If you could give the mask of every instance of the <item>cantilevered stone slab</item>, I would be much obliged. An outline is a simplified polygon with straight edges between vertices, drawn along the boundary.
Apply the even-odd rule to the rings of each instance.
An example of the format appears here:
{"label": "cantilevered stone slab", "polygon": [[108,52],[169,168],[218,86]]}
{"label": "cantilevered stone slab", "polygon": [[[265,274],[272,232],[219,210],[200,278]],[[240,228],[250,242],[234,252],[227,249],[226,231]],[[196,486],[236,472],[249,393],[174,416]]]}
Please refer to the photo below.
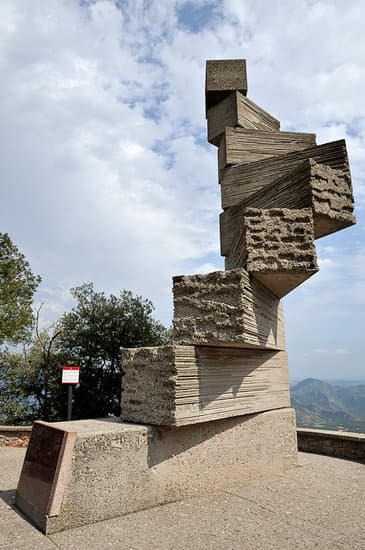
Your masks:
{"label": "cantilevered stone slab", "polygon": [[234,268],[243,267],[252,274],[277,296],[281,298],[318,271],[317,259],[314,244],[313,216],[311,208],[301,209],[286,209],[282,208],[268,209],[245,208],[242,212],[243,216],[237,226],[231,249],[226,257],[225,267],[229,270]]}
{"label": "cantilevered stone slab", "polygon": [[249,99],[239,92],[233,92],[225,99],[215,105],[208,110],[207,118],[208,130],[208,141],[214,145],[218,146],[222,135],[227,127],[232,127],[239,126],[251,130],[280,131],[280,122]]}
{"label": "cantilevered stone slab", "polygon": [[299,162],[294,169],[237,204],[227,209],[220,215],[221,253],[224,256],[228,255],[232,247],[232,242],[243,216],[244,209],[248,207],[259,208],[289,208],[294,209],[311,208],[313,212],[314,228],[314,238],[316,239],[357,223],[353,214],[353,197],[350,174],[338,170],[334,170],[327,166],[318,164],[312,159],[307,159]]}
{"label": "cantilevered stone slab", "polygon": [[173,336],[175,344],[190,345],[200,345],[238,347],[256,347],[264,349],[285,349],[283,312],[280,299],[253,277],[244,268],[227,271],[218,271],[203,275],[181,276],[173,277],[174,312],[173,329]]}
{"label": "cantilevered stone slab", "polygon": [[[43,513],[36,515],[29,513],[31,507],[18,506],[41,530],[49,534],[117,517],[163,504],[214,491],[231,489],[270,479],[276,474],[284,474],[289,468],[297,466],[296,432],[294,411],[288,408],[176,428],[123,423],[110,419],[83,420],[47,424],[52,429],[76,432],[77,436],[72,452],[71,470],[65,482],[65,488],[59,515],[50,517]],[[36,499],[36,483],[30,497]],[[39,432],[32,432],[31,445]]]}
{"label": "cantilevered stone slab", "polygon": [[313,158],[317,163],[325,165],[337,170],[343,171],[346,175],[350,176],[350,172],[345,140],[340,140],[333,142],[323,144],[303,150],[261,160],[248,164],[239,164],[235,166],[228,167],[220,172],[220,178],[222,201],[222,208],[225,209],[236,204],[292,170],[296,167],[298,162],[306,159]]}
{"label": "cantilevered stone slab", "polygon": [[244,59],[237,59],[233,60],[207,60],[206,65],[205,97],[206,99],[206,111],[226,97],[233,91],[240,91],[243,95],[247,95],[247,85],[246,62]]}
{"label": "cantilevered stone slab", "polygon": [[124,374],[122,380],[122,419],[127,421],[161,425],[175,425],[179,426],[286,407],[290,405],[287,357],[286,352],[248,349],[169,345],[169,346],[125,349],[121,351],[121,364]]}
{"label": "cantilevered stone slab", "polygon": [[226,127],[219,144],[218,155],[218,161],[219,171],[225,168],[229,165],[251,163],[263,159],[305,149],[315,145],[316,134],[293,132],[281,132],[254,130],[247,130],[243,128],[235,127],[236,128]]}

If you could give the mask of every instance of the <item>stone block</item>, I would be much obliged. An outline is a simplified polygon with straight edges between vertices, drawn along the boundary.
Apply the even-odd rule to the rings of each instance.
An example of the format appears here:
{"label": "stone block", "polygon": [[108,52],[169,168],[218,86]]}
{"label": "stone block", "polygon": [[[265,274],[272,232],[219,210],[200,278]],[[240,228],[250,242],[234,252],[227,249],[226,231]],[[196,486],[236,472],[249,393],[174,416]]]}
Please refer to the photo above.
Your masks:
{"label": "stone block", "polygon": [[174,343],[184,345],[200,345],[238,347],[256,347],[264,349],[285,349],[283,310],[279,298],[243,269],[236,269],[228,271],[219,271],[203,275],[179,276],[173,278],[174,311],[173,330]]}
{"label": "stone block", "polygon": [[281,132],[254,130],[247,130],[243,128],[235,127],[236,128],[227,127],[224,132],[220,141],[218,151],[218,166],[220,171],[230,165],[251,163],[263,159],[306,149],[316,144],[316,138],[315,134],[294,132]]}
{"label": "stone block", "polygon": [[237,59],[233,60],[207,60],[206,65],[205,97],[206,99],[206,111],[227,97],[232,91],[238,91],[245,95],[247,94],[247,85],[246,60],[242,59]]}
{"label": "stone block", "polygon": [[283,351],[274,351],[203,346],[187,346],[172,345],[168,346],[122,349],[121,363],[124,374],[122,380],[121,418],[126,421],[162,425],[185,425],[286,407],[290,405],[287,354]]}
{"label": "stone block", "polygon": [[277,296],[281,298],[318,271],[317,259],[314,244],[313,214],[310,208],[297,210],[280,208],[268,209],[245,208],[242,212],[243,216],[237,227],[230,250],[226,257],[226,269],[231,269],[243,267]]}
{"label": "stone block", "polygon": [[207,114],[208,134],[208,141],[214,145],[218,146],[226,127],[233,127],[238,126],[246,129],[253,130],[280,131],[280,122],[249,99],[239,92],[233,92],[226,98],[209,109]]}
{"label": "stone block", "polygon": [[[289,469],[297,466],[295,418],[293,409],[286,408],[279,410],[241,417],[231,418],[177,428],[127,424],[110,419],[85,420],[47,424],[47,440],[51,429],[74,434],[74,444],[63,457],[59,456],[60,465],[71,456],[71,467],[62,484],[62,503],[57,515],[46,515],[43,508],[38,508],[36,491],[40,489],[37,478],[37,464],[47,464],[47,454],[43,458],[39,452],[34,463],[33,488],[25,495],[21,494],[22,472],[16,498],[17,507],[43,531],[49,534],[121,516],[155,506],[214,491],[225,490],[266,481],[278,474],[284,474]],[[30,453],[33,445],[42,450],[48,448],[40,431],[35,429],[32,434],[29,447]]]}
{"label": "stone block", "polygon": [[340,170],[335,170],[327,166],[318,164],[312,159],[307,159],[299,162],[293,170],[231,207],[226,209],[220,216],[221,252],[223,256],[228,255],[232,247],[232,243],[242,219],[244,210],[251,207],[264,209],[281,208],[297,209],[306,208],[311,208],[313,213],[314,231],[314,238],[316,239],[357,223],[353,213],[353,195],[350,175]]}
{"label": "stone block", "polygon": [[340,140],[308,148],[303,150],[264,159],[253,162],[249,164],[240,164],[228,167],[220,172],[220,178],[222,202],[222,208],[225,209],[231,207],[255,193],[296,168],[299,162],[310,158],[314,160],[318,163],[329,167],[335,170],[340,170],[350,178],[350,172],[345,140]]}

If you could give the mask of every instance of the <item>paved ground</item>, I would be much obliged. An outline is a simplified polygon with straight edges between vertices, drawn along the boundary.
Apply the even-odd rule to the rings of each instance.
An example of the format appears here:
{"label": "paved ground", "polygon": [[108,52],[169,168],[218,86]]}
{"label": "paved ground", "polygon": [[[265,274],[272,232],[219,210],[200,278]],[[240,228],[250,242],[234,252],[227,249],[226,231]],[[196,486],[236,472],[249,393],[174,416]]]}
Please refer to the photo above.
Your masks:
{"label": "paved ground", "polygon": [[315,549],[336,550],[365,550],[365,464],[316,455],[301,454],[301,467],[288,472],[286,476],[276,476],[269,485],[250,488],[238,488],[232,493],[217,493],[156,508],[146,511],[53,535],[47,538],[25,520],[13,507],[15,489],[25,451],[24,449],[0,448],[0,549],[61,549],[100,550],[108,548],[126,550],[238,550],[242,549],[257,550]]}

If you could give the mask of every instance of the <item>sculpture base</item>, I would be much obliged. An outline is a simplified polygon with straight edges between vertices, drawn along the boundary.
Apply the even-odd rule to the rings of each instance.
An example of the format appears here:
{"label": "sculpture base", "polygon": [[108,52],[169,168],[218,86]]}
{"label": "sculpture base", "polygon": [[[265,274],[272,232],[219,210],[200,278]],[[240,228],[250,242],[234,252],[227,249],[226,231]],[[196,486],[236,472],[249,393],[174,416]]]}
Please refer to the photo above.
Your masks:
{"label": "sculpture base", "polygon": [[278,410],[176,428],[130,424],[107,419],[49,423],[35,422],[16,494],[16,506],[44,532],[48,534],[103,520],[204,493],[257,483],[297,465],[297,447],[294,409],[286,408]]}

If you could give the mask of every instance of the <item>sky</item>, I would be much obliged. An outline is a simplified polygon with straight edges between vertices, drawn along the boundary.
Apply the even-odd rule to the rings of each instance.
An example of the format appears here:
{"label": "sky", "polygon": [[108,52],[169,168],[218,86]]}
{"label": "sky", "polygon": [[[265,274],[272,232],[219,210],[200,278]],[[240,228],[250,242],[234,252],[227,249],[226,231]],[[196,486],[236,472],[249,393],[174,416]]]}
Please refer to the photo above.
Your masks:
{"label": "sky", "polygon": [[153,301],[156,317],[169,327],[172,317],[171,276],[179,274],[204,273],[224,268],[219,252],[220,192],[217,177],[217,148],[207,143],[204,104],[205,60],[243,58],[247,59],[248,97],[281,121],[281,130],[316,132],[317,143],[346,138],[356,201],[357,225],[315,242],[321,271],[284,298],[289,367],[292,378],[365,379],[363,344],[365,336],[365,104],[364,100],[365,80],[365,3],[360,0],[191,0],[0,0],[0,79],[2,86],[0,109],[1,200],[0,205],[0,231],[7,232],[29,261],[33,271],[43,277],[34,304],[43,303],[42,322],[46,327],[74,305],[68,289],[92,281],[96,290],[117,294],[124,288]]}

